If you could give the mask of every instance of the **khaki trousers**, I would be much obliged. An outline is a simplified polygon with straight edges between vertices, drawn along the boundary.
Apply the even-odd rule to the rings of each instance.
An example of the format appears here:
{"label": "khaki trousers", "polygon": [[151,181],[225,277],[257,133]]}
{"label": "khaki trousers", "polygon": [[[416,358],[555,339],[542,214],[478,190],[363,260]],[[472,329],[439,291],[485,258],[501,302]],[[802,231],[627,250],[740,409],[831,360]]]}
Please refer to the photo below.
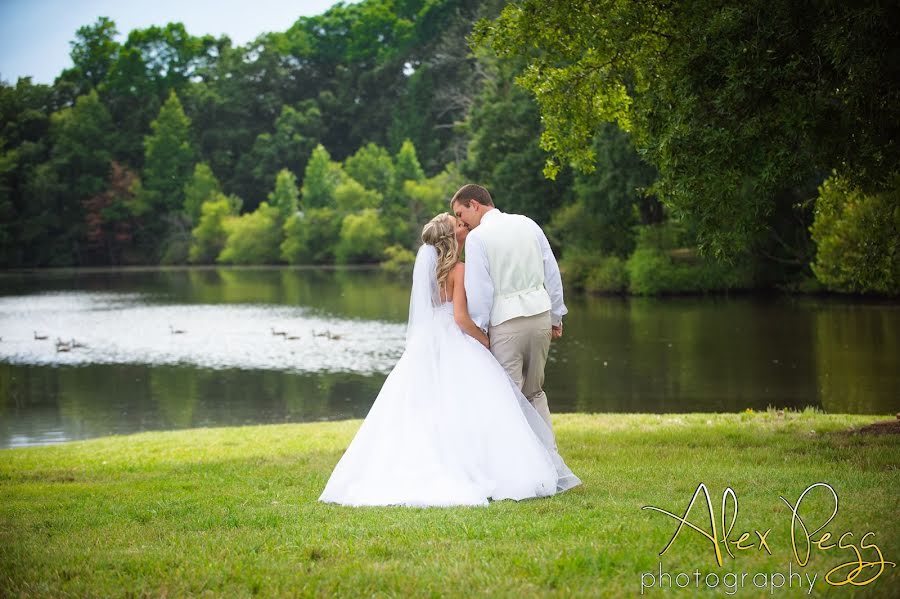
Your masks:
{"label": "khaki trousers", "polygon": [[489,328],[490,350],[541,417],[545,420],[552,431],[552,424],[546,395],[543,390],[544,372],[551,341],[551,315],[548,311],[537,315],[514,318]]}

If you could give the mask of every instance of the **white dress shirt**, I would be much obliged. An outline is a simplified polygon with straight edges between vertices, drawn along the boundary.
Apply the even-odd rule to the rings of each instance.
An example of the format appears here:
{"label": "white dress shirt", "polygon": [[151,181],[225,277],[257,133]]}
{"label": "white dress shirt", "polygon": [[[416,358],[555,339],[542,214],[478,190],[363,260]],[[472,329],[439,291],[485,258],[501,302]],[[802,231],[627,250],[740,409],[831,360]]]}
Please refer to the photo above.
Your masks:
{"label": "white dress shirt", "polygon": [[[567,310],[563,300],[563,289],[558,265],[545,235],[540,227],[528,217],[503,213],[496,208],[485,213],[479,226],[472,230],[467,237],[465,245],[466,263],[464,282],[470,316],[482,330],[487,331],[489,325],[496,325],[512,316],[529,316],[550,309],[552,325],[559,326]],[[523,263],[520,268],[535,274],[532,278],[544,287],[550,302],[543,303],[534,297],[531,289],[524,289],[515,293],[500,293],[495,287],[495,281],[501,280],[499,273],[492,279],[489,254],[484,237],[491,234],[490,230],[499,226],[513,227],[518,230],[527,229],[533,233],[537,248],[520,245],[527,240],[514,240],[518,247],[524,249],[520,253],[525,260],[541,260],[542,264]],[[531,298],[522,301],[520,306],[507,307],[498,311],[495,302],[502,301],[510,295],[522,295],[527,297],[531,293]]]}

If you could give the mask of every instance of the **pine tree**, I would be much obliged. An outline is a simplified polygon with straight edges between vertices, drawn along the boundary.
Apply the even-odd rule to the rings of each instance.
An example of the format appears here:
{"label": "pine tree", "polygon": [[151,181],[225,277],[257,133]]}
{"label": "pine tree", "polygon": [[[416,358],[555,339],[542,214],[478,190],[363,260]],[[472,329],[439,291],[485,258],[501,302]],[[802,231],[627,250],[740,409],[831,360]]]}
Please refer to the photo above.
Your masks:
{"label": "pine tree", "polygon": [[191,179],[184,186],[184,211],[191,219],[194,224],[200,221],[202,204],[217,195],[221,192],[219,181],[206,162],[196,163]]}
{"label": "pine tree", "polygon": [[320,143],[313,151],[305,169],[302,188],[302,203],[304,210],[329,206],[333,203],[333,192],[345,177],[340,164],[332,161],[329,153]]}
{"label": "pine tree", "polygon": [[162,107],[156,120],[151,123],[153,133],[144,139],[145,153],[145,160],[142,181],[142,191],[145,200],[158,215],[180,210],[184,202],[185,193],[184,188],[192,173],[195,160],[195,153],[190,140],[190,120],[185,114],[177,96],[173,90],[168,99]]}
{"label": "pine tree", "polygon": [[299,192],[295,175],[287,169],[282,169],[276,177],[275,190],[268,195],[268,200],[270,205],[279,211],[280,217],[282,223],[297,212]]}

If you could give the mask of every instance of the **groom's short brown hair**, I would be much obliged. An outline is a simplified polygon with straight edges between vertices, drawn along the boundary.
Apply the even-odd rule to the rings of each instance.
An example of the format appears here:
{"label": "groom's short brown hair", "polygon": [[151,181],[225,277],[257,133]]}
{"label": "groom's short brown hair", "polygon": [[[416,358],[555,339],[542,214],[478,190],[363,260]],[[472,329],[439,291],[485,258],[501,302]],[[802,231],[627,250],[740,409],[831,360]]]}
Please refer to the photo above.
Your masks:
{"label": "groom's short brown hair", "polygon": [[491,196],[487,189],[477,184],[466,184],[456,192],[450,202],[451,210],[455,203],[459,203],[467,208],[470,206],[471,200],[476,200],[481,204],[487,206],[494,206]]}

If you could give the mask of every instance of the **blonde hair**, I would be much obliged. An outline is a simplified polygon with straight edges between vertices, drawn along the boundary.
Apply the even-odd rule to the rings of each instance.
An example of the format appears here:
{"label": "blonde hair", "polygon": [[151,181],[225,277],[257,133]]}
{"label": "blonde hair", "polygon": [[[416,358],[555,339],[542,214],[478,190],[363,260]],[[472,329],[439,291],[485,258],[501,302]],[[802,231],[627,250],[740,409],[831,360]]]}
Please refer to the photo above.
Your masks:
{"label": "blonde hair", "polygon": [[447,281],[452,270],[458,261],[459,249],[455,234],[456,221],[453,216],[445,212],[436,216],[423,227],[421,238],[423,243],[434,246],[438,255],[436,274],[438,285],[444,297],[446,297]]}

